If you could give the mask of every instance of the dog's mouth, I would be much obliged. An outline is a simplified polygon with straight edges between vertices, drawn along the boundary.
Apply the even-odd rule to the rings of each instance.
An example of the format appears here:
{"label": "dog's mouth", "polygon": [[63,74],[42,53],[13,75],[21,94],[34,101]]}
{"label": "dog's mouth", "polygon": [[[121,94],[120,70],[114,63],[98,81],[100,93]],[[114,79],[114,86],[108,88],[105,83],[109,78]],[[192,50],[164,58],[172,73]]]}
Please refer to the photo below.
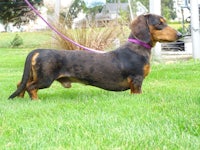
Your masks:
{"label": "dog's mouth", "polygon": [[164,43],[173,42],[177,41],[178,39],[174,40],[159,40],[160,43]]}
{"label": "dog's mouth", "polygon": [[177,32],[177,33],[172,40],[172,38],[162,39],[157,40],[162,43],[167,42],[174,42],[182,38],[183,37],[181,33],[179,32]]}
{"label": "dog's mouth", "polygon": [[177,32],[177,39],[181,39],[183,36],[180,32]]}

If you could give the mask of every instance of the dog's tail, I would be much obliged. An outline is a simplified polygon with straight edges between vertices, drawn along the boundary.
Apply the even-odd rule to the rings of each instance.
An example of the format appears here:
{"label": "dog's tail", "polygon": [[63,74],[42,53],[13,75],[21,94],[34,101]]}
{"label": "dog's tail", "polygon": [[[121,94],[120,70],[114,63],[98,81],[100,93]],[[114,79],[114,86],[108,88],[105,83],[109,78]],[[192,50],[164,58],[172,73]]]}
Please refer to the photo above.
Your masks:
{"label": "dog's tail", "polygon": [[32,58],[34,54],[34,52],[31,52],[27,57],[25,62],[23,75],[22,78],[21,82],[17,89],[14,93],[10,95],[8,99],[12,99],[19,95],[24,89],[25,91],[26,85],[30,77],[31,73],[31,64]]}

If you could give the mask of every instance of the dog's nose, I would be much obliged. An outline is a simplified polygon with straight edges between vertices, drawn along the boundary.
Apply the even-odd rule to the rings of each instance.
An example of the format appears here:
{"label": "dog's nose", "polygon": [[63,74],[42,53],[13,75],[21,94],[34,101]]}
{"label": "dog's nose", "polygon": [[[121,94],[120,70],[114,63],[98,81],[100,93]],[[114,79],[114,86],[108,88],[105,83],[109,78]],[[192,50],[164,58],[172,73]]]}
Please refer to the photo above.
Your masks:
{"label": "dog's nose", "polygon": [[178,39],[182,38],[183,37],[181,33],[179,32],[177,32],[177,35]]}

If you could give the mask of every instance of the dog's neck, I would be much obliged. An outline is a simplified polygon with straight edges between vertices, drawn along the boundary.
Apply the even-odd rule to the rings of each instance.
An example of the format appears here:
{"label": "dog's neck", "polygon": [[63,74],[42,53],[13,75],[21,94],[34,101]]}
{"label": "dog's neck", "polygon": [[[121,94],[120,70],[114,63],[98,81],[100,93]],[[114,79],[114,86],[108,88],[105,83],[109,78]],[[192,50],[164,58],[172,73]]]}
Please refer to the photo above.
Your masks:
{"label": "dog's neck", "polygon": [[142,41],[137,39],[129,38],[128,41],[136,44],[144,47],[148,49],[151,49],[153,47],[151,45]]}
{"label": "dog's neck", "polygon": [[133,43],[144,47],[148,49],[151,49],[152,48],[151,44],[143,42],[144,41],[140,40],[139,39],[135,37],[131,34],[128,39],[128,41]]}

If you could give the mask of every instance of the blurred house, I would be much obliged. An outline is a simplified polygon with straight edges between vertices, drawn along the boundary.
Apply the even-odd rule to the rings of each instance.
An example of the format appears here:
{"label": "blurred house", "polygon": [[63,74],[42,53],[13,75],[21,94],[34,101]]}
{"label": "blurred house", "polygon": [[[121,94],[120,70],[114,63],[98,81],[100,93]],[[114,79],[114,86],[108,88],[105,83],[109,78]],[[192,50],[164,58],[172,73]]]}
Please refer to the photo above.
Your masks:
{"label": "blurred house", "polygon": [[96,18],[96,22],[108,22],[116,19],[120,17],[120,11],[125,11],[129,10],[129,8],[128,3],[106,3],[103,7],[101,12],[97,14],[96,15],[95,20]]}
{"label": "blurred house", "polygon": [[[103,26],[107,23],[115,20],[119,18],[120,18],[120,11],[125,11],[129,10],[129,8],[128,3],[106,3],[103,7],[101,11],[95,15],[95,22],[96,26]],[[82,11],[75,20],[74,18],[73,27],[76,28],[83,27],[88,27],[90,22],[92,22],[92,16],[88,15],[87,18],[85,13],[84,15]]]}

